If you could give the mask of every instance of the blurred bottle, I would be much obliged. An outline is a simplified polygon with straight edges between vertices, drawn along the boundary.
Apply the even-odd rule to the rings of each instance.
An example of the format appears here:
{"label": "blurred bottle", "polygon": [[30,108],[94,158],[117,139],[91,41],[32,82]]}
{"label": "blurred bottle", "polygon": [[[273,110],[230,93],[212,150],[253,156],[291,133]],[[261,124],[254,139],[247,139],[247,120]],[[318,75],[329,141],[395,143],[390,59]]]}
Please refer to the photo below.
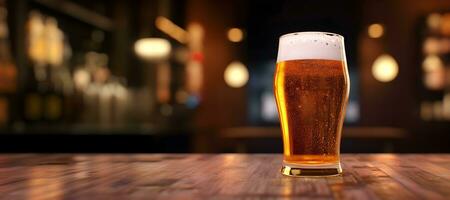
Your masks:
{"label": "blurred bottle", "polygon": [[58,73],[55,69],[51,68],[49,68],[49,72],[48,85],[45,95],[45,106],[44,113],[45,119],[48,123],[52,123],[61,122],[63,119],[63,94],[61,90],[58,86]]}
{"label": "blurred bottle", "polygon": [[64,50],[63,35],[62,31],[58,28],[56,19],[51,17],[47,17],[45,21],[45,27],[44,31],[46,43],[47,50],[46,51],[46,64],[47,74],[45,82],[46,86],[44,93],[44,118],[47,123],[58,123],[63,121],[63,101],[64,95],[61,87],[62,83],[61,78],[61,67],[62,69]]}
{"label": "blurred bottle", "polygon": [[41,92],[45,86],[42,79],[40,79],[43,73],[43,67],[31,67],[27,76],[26,82],[25,95],[23,105],[24,111],[23,109],[24,120],[29,124],[34,124],[38,122],[42,121],[43,109],[43,101],[42,97]]}
{"label": "blurred bottle", "polygon": [[65,97],[71,94],[72,84],[70,72],[67,66],[71,53],[70,47],[64,41],[64,34],[58,27],[56,19],[51,17],[45,17],[37,11],[31,11],[28,23],[28,53],[31,63],[30,73],[28,74],[24,102],[24,118],[29,123],[35,123],[56,124],[64,121],[64,116],[65,109],[71,107],[64,102],[70,99]]}
{"label": "blurred bottle", "polygon": [[125,122],[128,104],[128,96],[129,96],[127,88],[125,87],[126,81],[118,77],[113,76],[107,66],[108,64],[108,57],[106,54],[93,52],[88,52],[85,56],[85,64],[76,68],[74,75],[74,85],[76,89],[76,93],[77,99],[82,99],[83,111],[80,116],[80,121],[87,125],[95,125],[101,128],[108,128],[120,126]]}
{"label": "blurred bottle", "polygon": [[100,112],[99,114],[100,106],[100,94],[102,84],[106,81],[106,77],[107,73],[101,73],[105,71],[98,73],[99,65],[99,61],[102,56],[95,52],[89,52],[85,54],[85,61],[84,66],[79,67],[74,75],[75,83],[77,89],[81,94],[82,97],[83,111],[81,114],[81,121],[86,124],[98,124],[100,121]]}
{"label": "blurred bottle", "polygon": [[33,9],[30,13],[27,25],[27,29],[28,55],[33,65],[45,65],[46,59],[47,44],[45,32],[44,16],[39,12]]}
{"label": "blurred bottle", "polygon": [[27,25],[27,29],[28,55],[31,62],[29,71],[26,78],[26,85],[24,93],[23,106],[23,118],[27,124],[34,124],[42,120],[43,112],[43,100],[40,92],[44,87],[43,82],[45,79],[47,74],[45,71],[45,47],[46,47],[44,31],[44,19],[42,15],[37,11],[31,11],[29,17]]}
{"label": "blurred bottle", "polygon": [[17,71],[14,62],[12,61],[10,49],[9,32],[7,22],[7,11],[4,6],[4,2],[0,0],[0,128],[4,128],[13,120],[14,116],[14,107],[15,100],[16,83]]}

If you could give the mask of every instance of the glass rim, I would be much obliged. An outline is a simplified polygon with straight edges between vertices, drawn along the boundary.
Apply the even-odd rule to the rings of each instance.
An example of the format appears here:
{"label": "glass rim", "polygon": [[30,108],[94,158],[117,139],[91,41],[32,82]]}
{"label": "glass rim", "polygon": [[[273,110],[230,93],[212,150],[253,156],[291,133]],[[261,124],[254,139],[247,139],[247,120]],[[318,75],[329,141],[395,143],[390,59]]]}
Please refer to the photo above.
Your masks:
{"label": "glass rim", "polygon": [[298,32],[293,32],[284,34],[279,37],[280,39],[283,38],[296,35],[325,35],[335,37],[337,37],[343,40],[345,38],[341,35],[336,33],[330,32],[312,31],[302,31]]}

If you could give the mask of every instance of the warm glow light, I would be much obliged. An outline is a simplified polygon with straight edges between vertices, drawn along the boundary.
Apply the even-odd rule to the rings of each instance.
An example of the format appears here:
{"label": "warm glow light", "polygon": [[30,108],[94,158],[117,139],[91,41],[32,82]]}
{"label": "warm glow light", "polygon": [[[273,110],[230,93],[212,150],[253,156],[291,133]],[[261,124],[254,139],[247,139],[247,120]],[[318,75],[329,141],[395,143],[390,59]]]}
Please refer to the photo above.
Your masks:
{"label": "warm glow light", "polygon": [[144,39],[140,39],[135,42],[134,49],[137,55],[142,58],[151,60],[155,59],[159,59],[167,57],[170,53],[171,49],[170,43],[165,39],[159,38],[142,38]]}
{"label": "warm glow light", "polygon": [[445,69],[443,68],[437,68],[432,71],[426,72],[424,75],[424,83],[427,88],[431,90],[440,90],[444,89],[445,85],[445,79],[446,81],[445,74]]}
{"label": "warm glow light", "polygon": [[228,39],[233,42],[238,42],[242,41],[243,37],[243,31],[241,29],[237,28],[232,28],[228,30]]}
{"label": "warm glow light", "polygon": [[441,22],[441,15],[437,13],[434,13],[430,14],[427,18],[427,24],[430,28],[435,29],[439,28],[439,26]]}
{"label": "warm glow light", "polygon": [[446,13],[446,14],[441,15],[440,22],[441,22],[439,26],[440,33],[445,36],[450,36],[450,23],[448,23],[450,20],[450,13]]}
{"label": "warm glow light", "polygon": [[438,70],[443,67],[443,64],[441,60],[438,56],[434,55],[428,55],[423,62],[422,66],[424,71],[427,72],[432,72]]}
{"label": "warm glow light", "polygon": [[431,90],[440,90],[444,88],[446,79],[445,76],[445,68],[443,63],[439,56],[435,55],[428,55],[425,59],[422,64],[422,67],[425,73],[424,74],[424,83],[427,88]]}
{"label": "warm glow light", "polygon": [[249,74],[247,69],[246,66],[236,60],[228,65],[224,73],[224,78],[226,83],[231,87],[235,88],[239,88],[245,85],[247,82],[249,78]]}
{"label": "warm glow light", "polygon": [[203,27],[200,23],[192,22],[187,25],[188,37],[188,41],[189,41],[187,45],[189,54],[189,58],[186,65],[185,72],[186,72],[185,79],[185,87],[188,94],[189,92],[189,97],[186,103],[187,107],[193,108],[197,106],[200,100],[201,92],[203,86],[204,80],[203,82],[204,77],[203,54],[204,38],[205,32]]}
{"label": "warm glow light", "polygon": [[75,71],[73,77],[75,85],[76,88],[80,90],[84,90],[88,86],[91,81],[91,77],[88,71],[81,69],[79,69]]}
{"label": "warm glow light", "polygon": [[441,38],[440,43],[439,47],[440,45],[439,51],[440,49],[440,53],[444,53],[444,54],[448,52],[450,52],[450,39],[446,38]]}
{"label": "warm glow light", "polygon": [[441,43],[438,39],[433,37],[429,37],[424,41],[423,48],[423,52],[427,54],[433,54],[440,53],[441,49]]}
{"label": "warm glow light", "polygon": [[398,70],[398,65],[394,58],[388,54],[384,54],[380,56],[374,61],[372,68],[372,73],[375,79],[381,82],[389,82],[396,78],[398,74],[399,68]]}
{"label": "warm glow light", "polygon": [[442,107],[443,111],[443,116],[446,120],[450,120],[450,93],[448,93],[444,95],[443,99],[443,103]]}
{"label": "warm glow light", "polygon": [[191,52],[202,52],[204,44],[204,38],[205,32],[203,27],[201,24],[197,23],[193,22],[195,23],[190,23],[187,28],[189,39],[188,47]]}
{"label": "warm glow light", "polygon": [[158,16],[155,21],[156,27],[176,40],[181,43],[186,43],[187,41],[187,32],[182,28],[177,25],[167,18],[166,17]]}
{"label": "warm glow light", "polygon": [[384,29],[382,25],[380,24],[373,24],[368,27],[368,33],[371,38],[380,38],[384,33]]}

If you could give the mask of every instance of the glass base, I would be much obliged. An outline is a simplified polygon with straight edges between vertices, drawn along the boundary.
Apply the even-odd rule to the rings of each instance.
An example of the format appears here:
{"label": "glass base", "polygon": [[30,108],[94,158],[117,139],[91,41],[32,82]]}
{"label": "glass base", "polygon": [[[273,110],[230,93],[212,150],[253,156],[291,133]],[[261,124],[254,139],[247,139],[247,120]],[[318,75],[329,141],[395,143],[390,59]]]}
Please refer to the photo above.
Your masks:
{"label": "glass base", "polygon": [[342,173],[342,169],[340,163],[332,164],[293,164],[283,163],[283,167],[281,169],[281,173],[284,175],[294,177],[307,177],[336,176],[341,174]]}

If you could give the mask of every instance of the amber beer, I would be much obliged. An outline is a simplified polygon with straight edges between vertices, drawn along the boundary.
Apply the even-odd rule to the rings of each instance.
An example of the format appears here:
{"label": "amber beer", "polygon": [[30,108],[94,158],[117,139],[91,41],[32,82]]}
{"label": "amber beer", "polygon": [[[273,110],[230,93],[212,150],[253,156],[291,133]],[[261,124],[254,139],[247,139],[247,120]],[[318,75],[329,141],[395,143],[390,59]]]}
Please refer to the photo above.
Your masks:
{"label": "amber beer", "polygon": [[274,83],[274,90],[283,134],[284,154],[282,173],[291,176],[307,176],[336,175],[342,172],[339,161],[339,153],[341,133],[349,90],[349,81],[345,58],[343,39],[341,35],[318,32],[301,32],[285,35],[280,38],[280,43]]}

